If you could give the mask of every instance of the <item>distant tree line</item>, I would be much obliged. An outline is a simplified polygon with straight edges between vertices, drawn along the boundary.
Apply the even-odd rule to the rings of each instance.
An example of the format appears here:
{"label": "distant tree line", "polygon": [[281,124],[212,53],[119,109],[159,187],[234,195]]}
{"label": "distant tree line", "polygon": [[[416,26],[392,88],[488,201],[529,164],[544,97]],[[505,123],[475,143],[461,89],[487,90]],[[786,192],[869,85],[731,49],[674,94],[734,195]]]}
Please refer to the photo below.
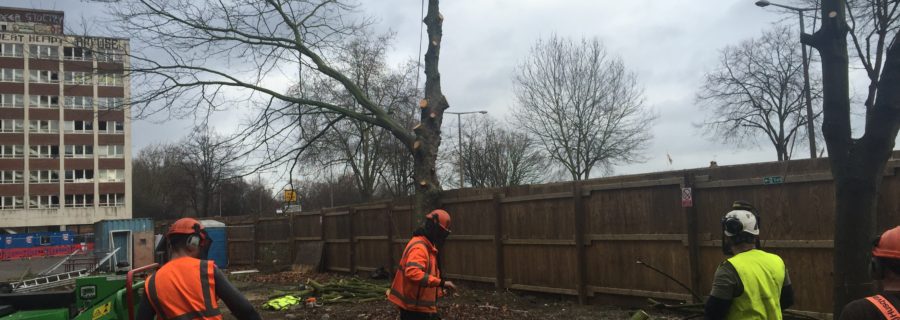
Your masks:
{"label": "distant tree line", "polygon": [[248,180],[236,175],[238,171],[234,164],[231,147],[224,143],[225,139],[206,130],[198,129],[185,139],[176,143],[154,145],[142,149],[132,161],[133,175],[133,213],[134,217],[175,218],[187,216],[200,217],[246,215],[273,215],[281,204],[273,198],[273,190],[269,189],[259,180]]}

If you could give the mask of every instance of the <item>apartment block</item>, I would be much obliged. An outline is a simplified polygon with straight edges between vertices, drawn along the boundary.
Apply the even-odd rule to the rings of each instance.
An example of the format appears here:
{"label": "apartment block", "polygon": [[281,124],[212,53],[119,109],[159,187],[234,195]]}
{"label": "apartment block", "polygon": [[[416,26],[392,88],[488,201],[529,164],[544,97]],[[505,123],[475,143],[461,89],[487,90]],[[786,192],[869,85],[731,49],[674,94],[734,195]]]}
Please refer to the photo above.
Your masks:
{"label": "apartment block", "polygon": [[129,79],[127,75],[129,39],[64,34],[64,12],[0,7],[0,228],[84,225],[107,219],[131,219],[131,134],[129,104]]}

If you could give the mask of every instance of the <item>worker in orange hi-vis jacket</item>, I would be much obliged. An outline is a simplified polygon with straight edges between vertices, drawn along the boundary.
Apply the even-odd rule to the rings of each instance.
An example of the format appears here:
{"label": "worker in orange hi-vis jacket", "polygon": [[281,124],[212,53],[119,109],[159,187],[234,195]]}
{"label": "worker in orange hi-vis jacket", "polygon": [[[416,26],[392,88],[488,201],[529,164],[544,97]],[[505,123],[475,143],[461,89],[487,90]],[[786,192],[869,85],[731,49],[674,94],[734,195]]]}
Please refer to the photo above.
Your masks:
{"label": "worker in orange hi-vis jacket", "polygon": [[414,231],[413,236],[406,246],[390,290],[388,294],[388,300],[399,308],[401,320],[434,319],[440,319],[437,309],[437,299],[444,295],[443,288],[455,290],[456,286],[450,281],[444,280],[441,276],[439,252],[450,233],[450,216],[448,212],[438,209],[429,213],[420,227]]}

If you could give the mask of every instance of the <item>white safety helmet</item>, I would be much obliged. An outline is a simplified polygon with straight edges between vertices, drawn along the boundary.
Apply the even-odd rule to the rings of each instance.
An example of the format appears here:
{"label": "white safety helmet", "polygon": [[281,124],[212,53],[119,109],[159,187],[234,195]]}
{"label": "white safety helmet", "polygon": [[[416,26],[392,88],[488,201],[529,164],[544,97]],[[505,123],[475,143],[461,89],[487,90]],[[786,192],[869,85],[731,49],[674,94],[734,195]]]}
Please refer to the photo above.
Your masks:
{"label": "white safety helmet", "polygon": [[722,220],[723,231],[726,236],[733,236],[738,235],[741,231],[758,236],[759,234],[759,229],[758,222],[755,215],[752,212],[744,210],[734,210],[727,213]]}

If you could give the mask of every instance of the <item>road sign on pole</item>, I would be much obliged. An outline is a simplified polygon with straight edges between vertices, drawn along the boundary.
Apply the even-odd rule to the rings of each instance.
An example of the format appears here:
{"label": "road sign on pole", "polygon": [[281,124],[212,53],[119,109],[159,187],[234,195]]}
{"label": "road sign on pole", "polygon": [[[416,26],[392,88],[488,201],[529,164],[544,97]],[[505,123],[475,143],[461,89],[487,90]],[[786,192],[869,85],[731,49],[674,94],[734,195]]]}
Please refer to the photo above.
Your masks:
{"label": "road sign on pole", "polygon": [[294,202],[297,200],[297,196],[296,191],[292,190],[284,190],[284,201],[287,203]]}

